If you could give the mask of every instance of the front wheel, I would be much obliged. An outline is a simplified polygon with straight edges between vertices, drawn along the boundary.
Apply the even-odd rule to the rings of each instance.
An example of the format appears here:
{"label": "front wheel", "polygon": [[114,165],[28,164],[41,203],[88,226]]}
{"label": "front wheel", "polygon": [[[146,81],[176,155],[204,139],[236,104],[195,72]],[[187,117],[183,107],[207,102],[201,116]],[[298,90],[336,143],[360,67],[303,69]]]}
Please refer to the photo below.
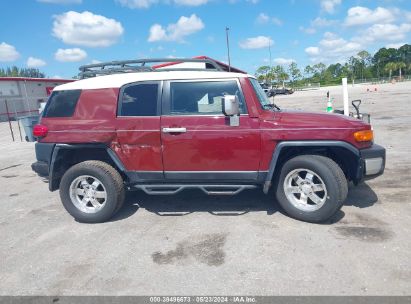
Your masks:
{"label": "front wheel", "polygon": [[125,194],[122,178],[118,171],[108,164],[100,161],[86,161],[77,164],[68,169],[63,176],[60,185],[60,196],[64,207],[78,222],[97,223],[107,221],[119,210],[123,203]]}
{"label": "front wheel", "polygon": [[289,215],[300,220],[310,222],[322,222],[328,219],[336,213],[342,206],[346,198],[348,191],[348,185],[344,174],[340,167],[331,159],[323,156],[315,155],[301,155],[288,160],[283,166],[278,181],[276,194],[278,202]]}

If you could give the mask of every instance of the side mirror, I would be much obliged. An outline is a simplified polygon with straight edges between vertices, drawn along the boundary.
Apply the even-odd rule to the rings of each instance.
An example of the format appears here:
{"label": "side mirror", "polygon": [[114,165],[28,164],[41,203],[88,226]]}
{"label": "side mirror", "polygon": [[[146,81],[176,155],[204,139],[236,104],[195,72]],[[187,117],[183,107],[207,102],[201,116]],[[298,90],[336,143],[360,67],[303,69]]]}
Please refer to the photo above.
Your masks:
{"label": "side mirror", "polygon": [[238,98],[236,95],[225,95],[223,99],[222,106],[222,112],[227,116],[232,116],[239,115],[240,113],[239,99]]}

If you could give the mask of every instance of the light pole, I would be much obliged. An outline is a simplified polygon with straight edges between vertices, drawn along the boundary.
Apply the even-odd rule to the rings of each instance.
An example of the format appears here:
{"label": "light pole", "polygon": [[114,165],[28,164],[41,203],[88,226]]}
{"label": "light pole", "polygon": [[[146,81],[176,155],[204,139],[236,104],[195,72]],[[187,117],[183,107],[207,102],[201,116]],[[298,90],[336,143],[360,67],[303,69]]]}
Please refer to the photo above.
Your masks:
{"label": "light pole", "polygon": [[226,42],[227,46],[228,62],[228,67],[230,73],[231,71],[231,64],[230,55],[229,38],[229,30],[231,30],[227,27],[225,28],[226,32]]}

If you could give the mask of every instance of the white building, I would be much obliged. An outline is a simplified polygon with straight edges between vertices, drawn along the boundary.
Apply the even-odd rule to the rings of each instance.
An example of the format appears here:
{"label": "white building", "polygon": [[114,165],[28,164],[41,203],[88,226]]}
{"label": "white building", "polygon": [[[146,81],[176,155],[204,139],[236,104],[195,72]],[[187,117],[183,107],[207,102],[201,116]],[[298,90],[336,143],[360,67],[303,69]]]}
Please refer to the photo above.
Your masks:
{"label": "white building", "polygon": [[18,117],[38,114],[41,103],[46,102],[54,87],[61,84],[73,81],[74,80],[60,79],[34,78],[10,77],[0,77],[0,121],[7,121],[9,117],[14,119]]}

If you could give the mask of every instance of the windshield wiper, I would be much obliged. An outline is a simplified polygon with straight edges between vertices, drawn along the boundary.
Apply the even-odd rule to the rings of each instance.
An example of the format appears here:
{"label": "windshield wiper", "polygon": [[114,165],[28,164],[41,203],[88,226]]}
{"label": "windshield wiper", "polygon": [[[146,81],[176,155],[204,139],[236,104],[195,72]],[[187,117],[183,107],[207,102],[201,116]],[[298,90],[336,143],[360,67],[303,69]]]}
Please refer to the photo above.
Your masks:
{"label": "windshield wiper", "polygon": [[263,107],[265,109],[267,109],[272,110],[270,109],[275,109],[279,111],[281,111],[281,109],[275,104],[271,104],[271,103],[269,104],[264,104]]}

